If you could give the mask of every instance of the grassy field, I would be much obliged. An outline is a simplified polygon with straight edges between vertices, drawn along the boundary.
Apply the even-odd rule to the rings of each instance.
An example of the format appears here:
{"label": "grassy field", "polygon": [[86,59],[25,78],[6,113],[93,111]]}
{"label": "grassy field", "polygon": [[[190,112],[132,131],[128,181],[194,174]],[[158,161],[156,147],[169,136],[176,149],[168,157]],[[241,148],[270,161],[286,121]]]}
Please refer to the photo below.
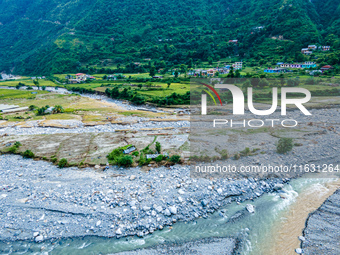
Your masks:
{"label": "grassy field", "polygon": [[50,92],[42,91],[38,91],[40,92],[35,91],[33,92],[38,94],[32,94],[33,91],[29,90],[30,91],[18,90],[14,90],[0,89],[0,100],[2,100],[1,102],[6,99],[34,99],[38,96],[42,94],[46,94]]}
{"label": "grassy field", "polygon": [[[12,86],[14,87],[18,85],[19,83],[19,82],[25,85],[30,86],[34,86],[33,80],[30,78],[26,77],[22,77],[22,79],[5,81],[0,81],[0,86]],[[57,86],[61,86],[61,84],[59,84],[59,85],[49,80],[43,79],[39,79],[39,85],[40,87],[45,86],[53,86],[51,87]]]}
{"label": "grassy field", "polygon": [[9,95],[13,95],[13,93],[22,94],[21,97],[6,97],[1,100],[1,104],[14,104],[20,106],[20,107],[34,105],[38,107],[43,107],[47,105],[51,106],[60,105],[64,108],[65,112],[61,114],[57,114],[40,116],[36,116],[35,112],[31,111],[16,113],[1,114],[8,120],[11,121],[38,120],[42,119],[51,120],[71,120],[69,119],[88,121],[108,121],[108,117],[112,117],[117,118],[127,116],[153,117],[152,118],[160,116],[162,114],[157,113],[138,111],[127,111],[106,102],[79,96],[80,95],[67,95],[57,94],[40,91],[38,95],[32,95],[33,97],[24,97],[23,95],[32,92],[13,90],[7,90],[1,89],[0,93],[9,93]]}

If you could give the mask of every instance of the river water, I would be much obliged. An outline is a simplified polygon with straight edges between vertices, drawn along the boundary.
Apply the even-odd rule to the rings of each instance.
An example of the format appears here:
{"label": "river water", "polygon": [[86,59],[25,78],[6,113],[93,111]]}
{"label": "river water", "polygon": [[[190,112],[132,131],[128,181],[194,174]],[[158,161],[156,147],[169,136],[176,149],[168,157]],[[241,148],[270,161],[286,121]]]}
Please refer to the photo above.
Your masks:
{"label": "river water", "polygon": [[[47,241],[38,244],[31,242],[21,242],[0,244],[6,252],[3,254],[85,254],[107,254],[133,250],[140,248],[146,248],[165,243],[178,243],[212,237],[235,237],[236,233],[242,233],[243,239],[242,243],[241,254],[247,255],[286,254],[284,255],[295,254],[294,249],[299,247],[298,236],[302,234],[302,230],[308,214],[318,208],[327,197],[331,195],[340,184],[339,180],[335,178],[299,178],[292,181],[284,187],[283,192],[266,194],[258,199],[240,204],[234,203],[212,214],[206,219],[200,218],[193,222],[178,222],[171,227],[167,227],[143,238],[131,237],[118,239],[114,238],[87,237],[81,238],[62,239],[55,241]],[[247,203],[254,205],[256,212],[252,214],[246,214],[242,217],[231,222],[227,222],[232,216],[243,210]]]}

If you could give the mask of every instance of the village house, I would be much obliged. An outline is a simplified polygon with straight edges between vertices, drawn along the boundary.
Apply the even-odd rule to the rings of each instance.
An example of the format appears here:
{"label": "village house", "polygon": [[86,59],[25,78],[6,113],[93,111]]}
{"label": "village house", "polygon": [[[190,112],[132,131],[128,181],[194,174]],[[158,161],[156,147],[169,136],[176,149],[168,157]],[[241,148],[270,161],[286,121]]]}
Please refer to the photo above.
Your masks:
{"label": "village house", "polygon": [[317,48],[317,46],[315,45],[308,45],[308,49],[313,51],[314,50],[318,49]]}
{"label": "village house", "polygon": [[200,72],[200,70],[189,70],[188,75],[191,76],[199,76]]}
{"label": "village house", "polygon": [[310,62],[310,61],[308,62],[304,62],[303,64],[295,63],[291,63],[293,64],[288,63],[280,64],[280,67],[283,68],[309,68],[313,67],[312,68],[316,67],[316,66],[315,62]]}
{"label": "village house", "polygon": [[2,78],[4,80],[15,79],[15,76],[11,75],[13,74],[8,74],[7,76],[7,74],[3,72],[4,73],[0,73],[0,78]]}
{"label": "village house", "polygon": [[263,71],[266,73],[281,73],[287,71],[283,68],[268,68]]}
{"label": "village house", "polygon": [[230,70],[230,66],[228,65],[227,65],[223,67],[219,67],[215,70],[218,70],[216,71],[220,73],[218,74],[228,74]]}
{"label": "village house", "polygon": [[70,84],[73,84],[80,83],[80,81],[76,79],[70,78],[72,79],[68,79],[68,83]]}
{"label": "village house", "polygon": [[314,75],[312,76],[320,74],[323,72],[320,70],[313,70],[309,72],[309,75]]}
{"label": "village house", "polygon": [[330,46],[322,46],[322,51],[329,51],[330,50]]}
{"label": "village house", "polygon": [[237,44],[238,42],[238,40],[229,40],[229,43],[233,43]]}
{"label": "village house", "polygon": [[77,73],[76,75],[76,79],[79,81],[85,81],[87,79],[87,75],[83,73]]}
{"label": "village house", "polygon": [[310,55],[314,52],[311,51],[307,48],[303,48],[301,51],[301,53],[306,55]]}
{"label": "village house", "polygon": [[309,61],[304,62],[301,66],[301,68],[312,68],[316,67],[316,66],[315,62]]}
{"label": "village house", "polygon": [[310,50],[307,48],[303,48],[301,49],[301,53],[305,54],[304,53]]}
{"label": "village house", "polygon": [[124,78],[125,76],[121,73],[117,73],[119,74],[109,75],[107,76],[107,80],[117,80],[119,78]]}
{"label": "village house", "polygon": [[242,68],[243,63],[241,62],[236,62],[232,65],[235,70],[241,70]]}
{"label": "village house", "polygon": [[333,69],[333,67],[329,65],[324,65],[326,66],[321,67],[321,70],[323,74],[324,72],[329,70],[332,69]]}
{"label": "village house", "polygon": [[213,77],[215,75],[216,71],[215,69],[211,69],[207,70],[207,76],[209,77]]}

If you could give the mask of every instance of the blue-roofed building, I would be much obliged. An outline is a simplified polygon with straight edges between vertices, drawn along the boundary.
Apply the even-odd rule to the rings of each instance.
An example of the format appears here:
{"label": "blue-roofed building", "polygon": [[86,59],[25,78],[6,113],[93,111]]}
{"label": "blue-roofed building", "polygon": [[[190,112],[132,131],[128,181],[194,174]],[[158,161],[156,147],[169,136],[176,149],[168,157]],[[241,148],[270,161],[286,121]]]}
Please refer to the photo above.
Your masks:
{"label": "blue-roofed building", "polygon": [[280,73],[285,72],[285,69],[281,68],[268,68],[263,71],[266,73]]}

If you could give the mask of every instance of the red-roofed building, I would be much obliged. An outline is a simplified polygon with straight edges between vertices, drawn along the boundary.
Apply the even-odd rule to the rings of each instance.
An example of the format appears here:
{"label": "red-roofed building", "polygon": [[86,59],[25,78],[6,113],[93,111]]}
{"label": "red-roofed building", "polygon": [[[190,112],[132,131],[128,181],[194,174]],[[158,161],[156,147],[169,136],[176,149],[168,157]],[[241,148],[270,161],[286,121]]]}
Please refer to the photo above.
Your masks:
{"label": "red-roofed building", "polygon": [[229,40],[229,43],[233,43],[237,44],[238,42],[238,40]]}
{"label": "red-roofed building", "polygon": [[86,78],[86,74],[82,73],[77,73],[76,75],[76,79],[81,81],[85,81],[87,77]]}
{"label": "red-roofed building", "polygon": [[329,65],[324,65],[326,66],[321,67],[321,71],[323,72],[328,70],[333,69],[333,67]]}

